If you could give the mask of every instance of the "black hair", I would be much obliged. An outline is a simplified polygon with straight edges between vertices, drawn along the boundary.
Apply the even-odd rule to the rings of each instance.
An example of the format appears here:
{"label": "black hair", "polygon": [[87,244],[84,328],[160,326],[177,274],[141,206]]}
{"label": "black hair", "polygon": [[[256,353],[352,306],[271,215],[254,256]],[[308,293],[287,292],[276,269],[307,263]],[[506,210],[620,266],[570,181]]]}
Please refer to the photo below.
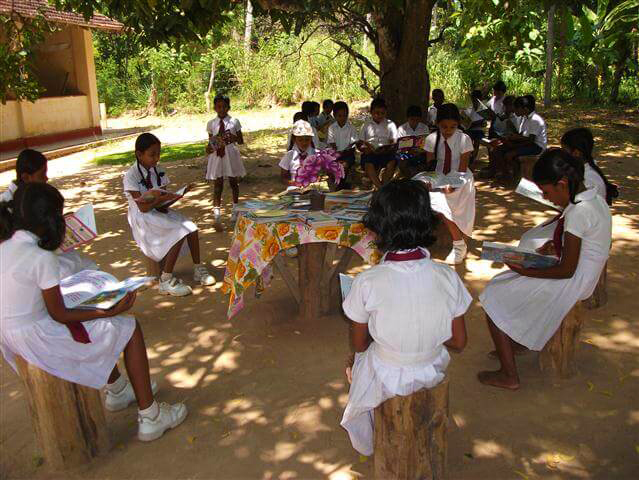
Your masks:
{"label": "black hair", "polygon": [[503,92],[505,93],[507,90],[507,86],[501,79],[494,84],[493,89],[494,90],[498,91]]}
{"label": "black hair", "polygon": [[66,225],[62,212],[64,200],[59,191],[49,184],[35,183],[26,183],[19,186],[15,193],[12,201],[0,203],[0,242],[9,239],[15,231],[23,229],[39,236],[38,246],[49,251],[53,251],[60,247],[64,238]]}
{"label": "black hair", "polygon": [[451,103],[447,103],[441,105],[437,110],[437,117],[436,122],[438,123],[444,120],[454,120],[461,124],[461,116],[458,108],[455,104]]}
{"label": "black hair", "polygon": [[416,105],[410,105],[407,109],[406,116],[409,117],[422,117],[422,110],[420,106]]}
{"label": "black hair", "polygon": [[583,160],[603,179],[606,189],[606,202],[611,205],[614,198],[619,196],[618,187],[610,182],[596,163],[593,158],[594,140],[592,133],[589,129],[582,127],[569,130],[562,135],[561,140],[561,144],[566,146],[573,150],[577,150],[581,153]]}
{"label": "black hair", "polygon": [[436,88],[438,89],[433,89],[431,93],[431,97],[432,97],[437,93],[441,93],[442,96],[444,96],[444,93],[442,89]]}
{"label": "black hair", "polygon": [[303,120],[307,121],[307,116],[304,112],[300,111],[299,111],[295,113],[293,119],[293,123],[297,122],[299,120]]}
{"label": "black hair", "polygon": [[377,97],[372,100],[372,101],[370,105],[370,111],[371,113],[374,109],[379,108],[387,109],[387,106],[385,100],[381,97]]}
{"label": "black hair", "polygon": [[345,110],[348,115],[349,111],[349,108],[346,102],[342,101],[339,101],[333,104],[333,113],[337,112],[338,111]]}
{"label": "black hair", "polygon": [[135,143],[135,151],[144,152],[154,145],[161,145],[160,141],[153,133],[145,132],[138,136]]}
{"label": "black hair", "polygon": [[16,163],[16,185],[22,184],[22,174],[34,174],[45,166],[47,162],[47,158],[40,152],[32,149],[25,149],[19,153]]}
{"label": "black hair", "polygon": [[482,91],[477,89],[473,90],[472,89],[470,96],[472,97],[470,98],[481,100],[483,97]]}
{"label": "black hair", "polygon": [[549,184],[556,185],[563,178],[567,179],[569,188],[570,202],[574,204],[578,190],[584,179],[584,164],[560,148],[550,148],[540,155],[533,168],[533,180],[537,185]]}
{"label": "black hair", "polygon": [[524,102],[524,107],[527,107],[531,112],[535,111],[536,107],[535,97],[533,95],[529,94],[523,96]]}
{"label": "black hair", "polygon": [[511,95],[507,95],[509,96],[505,96],[503,100],[503,104],[506,105],[514,104],[515,102],[515,97]]}
{"label": "black hair", "polygon": [[228,109],[230,109],[231,108],[230,99],[227,95],[221,94],[217,94],[214,98],[213,102],[214,106],[218,101],[221,101],[225,103]]}
{"label": "black hair", "polygon": [[322,108],[334,107],[334,102],[330,99],[325,99],[322,103]]}
{"label": "black hair", "polygon": [[319,112],[320,110],[320,105],[318,102],[314,101],[311,102],[313,109],[311,113]]}
{"label": "black hair", "polygon": [[307,115],[307,117],[311,116],[312,115],[314,110],[314,106],[312,101],[304,101],[301,106],[301,111]]}
{"label": "black hair", "polygon": [[419,181],[408,179],[391,181],[373,194],[370,207],[363,219],[364,226],[376,234],[375,244],[380,251],[385,252],[410,249],[421,247],[425,248],[431,245],[435,240],[433,233],[437,224],[437,218],[431,209],[429,192],[425,184]]}

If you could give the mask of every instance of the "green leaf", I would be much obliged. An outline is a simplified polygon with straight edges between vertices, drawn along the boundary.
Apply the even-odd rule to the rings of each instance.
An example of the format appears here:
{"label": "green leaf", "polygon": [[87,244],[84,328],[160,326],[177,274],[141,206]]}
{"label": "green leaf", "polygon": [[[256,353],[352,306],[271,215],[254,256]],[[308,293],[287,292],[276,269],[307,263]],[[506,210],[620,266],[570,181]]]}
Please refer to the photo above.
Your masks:
{"label": "green leaf", "polygon": [[539,30],[535,29],[532,29],[529,33],[529,38],[534,41],[535,40],[539,37],[540,33]]}

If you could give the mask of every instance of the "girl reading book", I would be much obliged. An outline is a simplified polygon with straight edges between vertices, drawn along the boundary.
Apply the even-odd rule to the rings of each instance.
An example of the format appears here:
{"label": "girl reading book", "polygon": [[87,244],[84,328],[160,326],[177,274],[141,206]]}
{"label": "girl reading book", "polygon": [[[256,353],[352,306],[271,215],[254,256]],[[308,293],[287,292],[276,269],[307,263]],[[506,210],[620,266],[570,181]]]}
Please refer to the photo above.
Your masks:
{"label": "girl reading book", "polygon": [[[30,149],[25,149],[18,156],[16,163],[16,180],[11,183],[8,188],[0,197],[0,201],[8,202],[12,200],[15,192],[19,186],[29,183],[48,183],[47,168],[47,159],[41,152]],[[73,274],[83,270],[96,270],[98,267],[95,262],[84,256],[74,250],[64,252],[57,250],[60,269],[60,278],[65,278]]]}
{"label": "girl reading book", "polygon": [[181,196],[166,191],[165,187],[169,184],[169,180],[163,168],[158,166],[161,146],[159,139],[151,133],[143,133],[136,139],[135,148],[136,161],[125,174],[123,179],[124,189],[128,202],[128,219],[134,239],[146,257],[163,264],[159,282],[159,292],[166,295],[183,296],[191,294],[192,289],[173,276],[173,270],[178,257],[187,244],[194,264],[194,281],[204,285],[211,285],[215,281],[205,265],[200,262],[200,252],[197,226],[183,215],[169,208],[171,202],[177,201]]}
{"label": "girl reading book", "polygon": [[456,272],[449,267],[431,261],[427,248],[433,241],[432,233],[437,220],[430,207],[429,192],[423,183],[413,180],[397,180],[389,183],[373,195],[369,211],[364,218],[364,225],[376,234],[376,246],[385,254],[379,264],[361,273],[356,277],[343,305],[344,312],[351,321],[351,339],[355,354],[348,401],[341,424],[348,431],[353,447],[363,455],[371,455],[373,451],[373,410],[387,399],[398,395],[407,396],[420,389],[434,387],[443,380],[450,360],[448,349],[461,351],[466,345],[464,314],[473,300]]}
{"label": "girl reading book", "polygon": [[546,255],[553,254],[559,258],[558,265],[542,269],[524,268],[513,263],[508,265],[511,271],[500,273],[491,280],[480,296],[480,300],[485,311],[489,329],[501,367],[496,371],[485,371],[478,374],[479,381],[487,385],[516,390],[520,384],[514,356],[520,349],[541,350],[560,326],[564,318],[577,301],[586,299],[593,293],[601,272],[608,258],[611,240],[611,215],[604,199],[597,194],[594,188],[587,189],[583,182],[583,165],[563,150],[554,148],[544,152],[534,166],[533,178],[546,198],[563,209],[562,215],[556,222],[552,239],[539,248],[538,252]]}
{"label": "girl reading book", "polygon": [[[136,400],[138,405],[138,438],[144,442],[160,438],[166,430],[178,426],[185,418],[188,411],[182,402],[171,405],[155,402],[153,390],[158,388],[150,381],[148,360],[141,328],[133,316],[122,315],[134,305],[135,293],[129,294],[109,310],[83,310],[66,308],[60,290],[59,257],[53,253],[61,244],[64,237],[63,198],[54,187],[41,183],[27,183],[18,187],[11,205],[5,202],[0,203],[0,348],[5,359],[16,369],[15,357],[19,356],[27,362],[50,374],[71,382],[97,389],[106,386],[106,408],[112,411],[123,409]],[[116,364],[122,351],[129,379],[120,374]]]}

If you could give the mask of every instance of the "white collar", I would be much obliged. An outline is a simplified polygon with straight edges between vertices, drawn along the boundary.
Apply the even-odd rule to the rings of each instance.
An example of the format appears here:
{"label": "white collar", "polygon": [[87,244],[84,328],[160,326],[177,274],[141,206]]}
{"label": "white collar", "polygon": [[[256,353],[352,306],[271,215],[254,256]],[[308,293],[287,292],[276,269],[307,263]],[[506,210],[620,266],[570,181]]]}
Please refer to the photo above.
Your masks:
{"label": "white collar", "polygon": [[343,126],[340,126],[338,122],[336,120],[335,124],[339,129],[343,129],[351,126],[351,125],[348,119]]}
{"label": "white collar", "polygon": [[14,232],[13,237],[17,240],[27,243],[31,244],[35,244],[39,241],[39,237],[33,233],[29,231],[21,229]]}
{"label": "white collar", "polygon": [[585,201],[594,199],[597,195],[595,187],[590,187],[576,195],[575,198],[576,201]]}

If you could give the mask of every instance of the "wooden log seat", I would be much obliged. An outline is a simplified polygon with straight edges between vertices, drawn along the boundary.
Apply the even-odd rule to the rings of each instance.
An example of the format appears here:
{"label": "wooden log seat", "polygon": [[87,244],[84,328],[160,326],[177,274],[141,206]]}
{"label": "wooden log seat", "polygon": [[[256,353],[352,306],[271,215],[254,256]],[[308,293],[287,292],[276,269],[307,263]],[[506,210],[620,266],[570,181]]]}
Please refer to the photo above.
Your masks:
{"label": "wooden log seat", "polygon": [[576,354],[579,344],[579,336],[583,323],[583,310],[581,306],[581,302],[577,302],[563,320],[559,328],[547,343],[539,354],[539,366],[542,372],[549,372],[561,378],[568,378],[572,376],[577,372],[576,361]]}

